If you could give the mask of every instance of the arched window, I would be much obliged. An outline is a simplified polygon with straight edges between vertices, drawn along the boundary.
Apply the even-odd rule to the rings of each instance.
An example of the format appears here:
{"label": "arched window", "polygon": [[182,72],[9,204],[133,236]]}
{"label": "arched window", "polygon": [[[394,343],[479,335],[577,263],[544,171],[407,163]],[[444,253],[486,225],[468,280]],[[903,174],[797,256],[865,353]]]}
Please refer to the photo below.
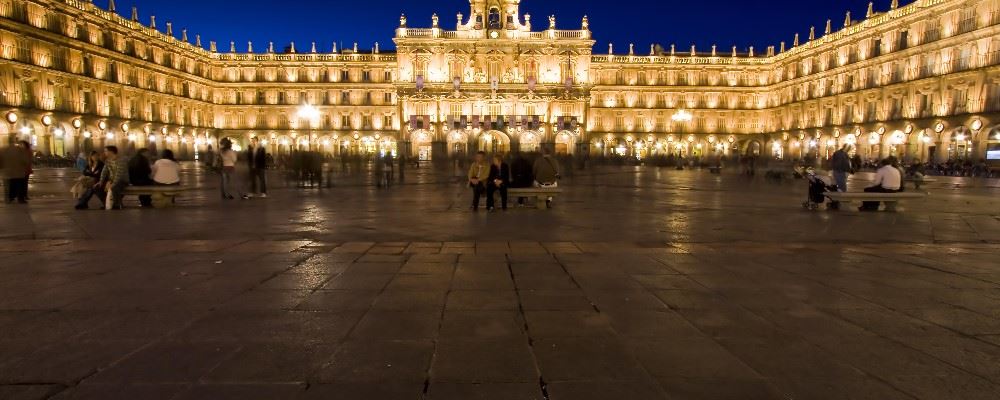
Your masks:
{"label": "arched window", "polygon": [[488,25],[489,29],[501,29],[501,21],[500,10],[496,8],[491,8],[489,12],[488,19]]}

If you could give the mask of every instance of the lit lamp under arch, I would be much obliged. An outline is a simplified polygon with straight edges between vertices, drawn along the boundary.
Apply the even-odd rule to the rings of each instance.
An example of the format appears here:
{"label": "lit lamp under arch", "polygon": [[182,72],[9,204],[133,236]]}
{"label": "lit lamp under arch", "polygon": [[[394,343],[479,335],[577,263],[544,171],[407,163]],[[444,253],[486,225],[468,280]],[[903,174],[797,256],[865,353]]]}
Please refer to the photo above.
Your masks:
{"label": "lit lamp under arch", "polygon": [[106,131],[107,129],[107,122],[103,120],[102,120],[98,122],[98,128],[102,131]]}

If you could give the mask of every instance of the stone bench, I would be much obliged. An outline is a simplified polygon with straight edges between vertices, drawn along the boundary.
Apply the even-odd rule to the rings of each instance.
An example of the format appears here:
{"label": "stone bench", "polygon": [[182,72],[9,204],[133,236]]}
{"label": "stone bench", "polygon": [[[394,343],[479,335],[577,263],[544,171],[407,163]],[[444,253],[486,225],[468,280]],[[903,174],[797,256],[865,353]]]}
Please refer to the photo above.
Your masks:
{"label": "stone bench", "polygon": [[925,178],[911,178],[913,177],[904,179],[904,182],[913,183],[915,188],[919,190],[923,184],[932,183],[937,182],[937,179],[924,177]]}
{"label": "stone bench", "polygon": [[885,203],[885,210],[889,212],[896,212],[898,201],[912,199],[921,199],[926,197],[927,193],[914,193],[910,192],[888,193],[850,192],[829,192],[824,194],[834,201],[841,202],[864,201],[877,201]]}
{"label": "stone bench", "polygon": [[550,197],[554,198],[562,193],[562,189],[557,187],[548,188],[534,187],[527,188],[508,188],[508,198],[517,198],[522,197],[529,198],[533,197],[536,198],[536,208],[548,207],[546,200]]}
{"label": "stone bench", "polygon": [[176,197],[180,196],[183,192],[192,190],[192,188],[178,185],[167,186],[153,185],[148,186],[128,186],[123,193],[124,196],[133,196],[148,195],[152,197],[153,207],[158,209],[163,208],[167,208],[172,206]]}

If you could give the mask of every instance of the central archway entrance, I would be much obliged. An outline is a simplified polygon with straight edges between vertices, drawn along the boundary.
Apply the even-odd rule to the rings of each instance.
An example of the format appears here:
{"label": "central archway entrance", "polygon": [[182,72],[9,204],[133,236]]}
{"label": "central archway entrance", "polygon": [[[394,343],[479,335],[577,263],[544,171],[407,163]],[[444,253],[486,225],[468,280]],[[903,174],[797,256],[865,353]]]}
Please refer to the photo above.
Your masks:
{"label": "central archway entrance", "polygon": [[506,134],[500,131],[493,130],[484,132],[479,137],[477,143],[477,150],[486,152],[488,154],[507,153],[510,149],[510,139]]}

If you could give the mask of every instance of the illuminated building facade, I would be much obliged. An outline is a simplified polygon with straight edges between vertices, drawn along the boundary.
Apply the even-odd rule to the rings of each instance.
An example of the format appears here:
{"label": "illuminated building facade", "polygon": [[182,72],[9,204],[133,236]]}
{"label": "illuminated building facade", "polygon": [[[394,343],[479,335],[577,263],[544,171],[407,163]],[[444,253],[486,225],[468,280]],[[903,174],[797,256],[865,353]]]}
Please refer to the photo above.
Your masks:
{"label": "illuminated building facade", "polygon": [[224,136],[244,143],[250,136],[262,136],[277,154],[303,148],[338,154],[395,151],[426,159],[481,150],[492,152],[533,151],[546,147],[560,153],[643,157],[669,153],[705,157],[751,153],[785,159],[826,157],[846,142],[854,144],[865,159],[896,155],[909,160],[982,159],[989,149],[1000,149],[1000,0],[922,0],[900,7],[895,0],[882,13],[872,7],[860,21],[847,16],[835,32],[831,22],[789,42],[763,49],[650,47],[647,53],[630,44],[596,54],[588,19],[574,23],[573,29],[560,29],[554,16],[536,20],[520,11],[520,0],[470,0],[469,13],[455,16],[454,29],[445,29],[436,14],[421,29],[402,16],[394,37],[396,52],[329,47],[320,52],[316,43],[275,51],[274,44],[202,44],[200,37],[175,32],[171,24],[141,23],[134,9],[130,18],[119,16],[112,0],[105,10],[85,0],[0,0],[0,105],[7,123],[0,126],[8,137],[33,140],[41,152],[63,154],[109,144],[178,148],[187,159]]}

